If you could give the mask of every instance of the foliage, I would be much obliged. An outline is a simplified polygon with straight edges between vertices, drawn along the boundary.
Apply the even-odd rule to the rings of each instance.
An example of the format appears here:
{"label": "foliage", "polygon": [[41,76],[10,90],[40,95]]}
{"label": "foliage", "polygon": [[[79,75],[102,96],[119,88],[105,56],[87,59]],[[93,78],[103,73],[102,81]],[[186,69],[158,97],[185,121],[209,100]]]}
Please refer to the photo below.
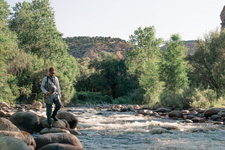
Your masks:
{"label": "foliage", "polygon": [[34,0],[30,3],[26,2],[27,1],[17,3],[15,7],[13,7],[14,12],[11,18],[10,23],[10,28],[17,33],[19,42],[19,47],[27,52],[30,52],[40,57],[47,59],[58,59],[62,56],[67,54],[67,47],[65,43],[62,38],[62,34],[57,31],[54,18],[54,13],[52,7],[51,8],[49,0]]}
{"label": "foliage", "polygon": [[94,104],[105,103],[112,103],[112,97],[107,95],[101,94],[103,93],[91,92],[76,92],[76,93],[73,100],[76,103],[90,103]]}
{"label": "foliage", "polygon": [[157,39],[155,36],[155,30],[154,26],[149,26],[151,27],[145,27],[143,30],[140,26],[137,30],[134,31],[134,35],[130,35],[130,42],[136,46],[136,49],[131,52],[127,54],[129,73],[137,78],[139,82],[139,86],[145,91],[144,98],[144,103],[146,103],[150,105],[153,105],[159,102],[159,97],[161,92],[163,88],[163,84],[159,79],[159,65],[161,54],[160,47],[159,47],[162,42],[162,39]]}
{"label": "foliage", "polygon": [[193,56],[188,56],[188,59],[193,68],[193,70],[190,74],[190,76],[192,80],[192,84],[194,84],[199,87],[203,86],[204,88],[208,88],[215,90],[219,93],[223,94],[225,91],[225,55],[224,57],[225,51],[225,31],[220,32],[216,31],[212,32],[209,32],[209,33],[205,35],[204,39],[199,39],[197,42],[197,47],[196,51]]}
{"label": "foliage", "polygon": [[161,66],[161,81],[162,79],[165,83],[165,88],[174,92],[179,90],[180,89],[185,88],[188,86],[187,67],[187,63],[185,60],[185,53],[187,50],[182,44],[181,37],[177,34],[173,34],[170,39],[167,43],[166,49],[163,54],[163,58]]}

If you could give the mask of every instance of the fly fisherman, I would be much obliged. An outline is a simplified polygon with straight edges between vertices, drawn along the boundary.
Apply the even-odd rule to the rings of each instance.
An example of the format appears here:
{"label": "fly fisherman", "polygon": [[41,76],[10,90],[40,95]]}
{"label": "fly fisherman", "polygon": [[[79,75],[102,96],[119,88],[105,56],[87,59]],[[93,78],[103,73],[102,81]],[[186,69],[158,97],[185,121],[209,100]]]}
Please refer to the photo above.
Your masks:
{"label": "fly fisherman", "polygon": [[[45,93],[44,97],[45,97],[46,108],[47,108],[46,112],[48,124],[49,126],[47,127],[51,128],[52,126],[52,122],[51,118],[55,119],[54,120],[54,121],[58,121],[58,119],[56,117],[58,111],[61,107],[61,102],[60,97],[61,99],[61,93],[58,79],[55,75],[55,69],[56,68],[53,67],[49,68],[49,75],[44,77],[44,78],[41,85],[41,90]],[[55,108],[52,115],[52,106],[53,102],[55,104]]]}

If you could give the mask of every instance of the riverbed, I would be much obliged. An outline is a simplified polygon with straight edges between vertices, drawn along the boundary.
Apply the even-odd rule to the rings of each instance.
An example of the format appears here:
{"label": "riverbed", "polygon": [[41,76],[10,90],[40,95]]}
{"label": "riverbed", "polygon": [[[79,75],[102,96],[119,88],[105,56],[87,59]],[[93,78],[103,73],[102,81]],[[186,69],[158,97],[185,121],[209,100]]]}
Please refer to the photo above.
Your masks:
{"label": "riverbed", "polygon": [[97,110],[93,108],[83,107],[71,107],[69,108],[64,108],[64,110],[72,113],[79,118],[79,123],[77,129],[82,135],[77,136],[81,142],[84,148],[88,150],[94,149],[101,150],[172,150],[219,150],[225,149],[225,125],[214,125],[211,123],[182,123],[182,120],[173,120],[169,118],[165,117],[145,116],[139,115],[135,112],[120,112],[108,111],[107,109]]}

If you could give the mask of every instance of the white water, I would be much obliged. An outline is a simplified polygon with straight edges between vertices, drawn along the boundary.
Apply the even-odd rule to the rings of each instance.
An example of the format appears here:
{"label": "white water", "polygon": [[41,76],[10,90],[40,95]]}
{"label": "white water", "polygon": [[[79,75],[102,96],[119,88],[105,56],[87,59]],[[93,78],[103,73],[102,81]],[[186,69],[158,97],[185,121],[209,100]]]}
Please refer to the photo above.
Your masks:
{"label": "white water", "polygon": [[[199,124],[194,124],[180,123],[180,121],[168,119],[169,118],[159,118],[147,116],[135,116],[135,112],[114,112],[103,110],[97,111],[91,108],[65,108],[70,112],[74,113],[79,119],[78,129],[83,135],[77,136],[85,149],[89,150],[93,149],[102,150],[150,150],[150,149],[157,150],[169,150],[173,149],[181,150],[179,149],[188,150],[221,150],[225,149],[225,126],[221,125],[215,125],[203,123]],[[167,132],[160,134],[155,134],[154,130],[155,131],[160,129]],[[196,132],[191,133],[190,130],[194,130]]]}

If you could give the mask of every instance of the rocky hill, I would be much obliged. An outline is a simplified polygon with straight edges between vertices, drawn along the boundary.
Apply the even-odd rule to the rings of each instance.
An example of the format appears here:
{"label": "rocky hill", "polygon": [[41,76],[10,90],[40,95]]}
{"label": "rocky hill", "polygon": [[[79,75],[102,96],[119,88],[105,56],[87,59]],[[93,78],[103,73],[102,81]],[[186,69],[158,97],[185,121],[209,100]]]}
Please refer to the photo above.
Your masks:
{"label": "rocky hill", "polygon": [[[92,37],[81,36],[77,37],[72,37],[64,38],[69,47],[68,53],[72,55],[76,58],[90,57],[88,58],[93,59],[94,59],[98,57],[98,56],[102,51],[110,53],[115,54],[119,52],[124,56],[126,51],[132,51],[133,49],[130,43],[124,40],[118,38],[104,37]],[[184,41],[184,45],[188,48],[188,53],[192,55],[194,53],[196,45],[196,41],[192,40],[190,41]],[[164,47],[163,45],[162,50],[165,50],[165,46]]]}
{"label": "rocky hill", "polygon": [[110,53],[116,54],[119,50],[124,57],[126,51],[131,51],[132,49],[132,48],[129,43],[129,42],[126,41],[118,38],[104,37],[88,37],[82,36],[84,37],[78,36],[80,37],[69,37],[64,39],[68,45],[69,47],[68,53],[72,55],[76,58],[89,57],[90,59],[94,59],[98,57],[99,54],[103,51]]}

